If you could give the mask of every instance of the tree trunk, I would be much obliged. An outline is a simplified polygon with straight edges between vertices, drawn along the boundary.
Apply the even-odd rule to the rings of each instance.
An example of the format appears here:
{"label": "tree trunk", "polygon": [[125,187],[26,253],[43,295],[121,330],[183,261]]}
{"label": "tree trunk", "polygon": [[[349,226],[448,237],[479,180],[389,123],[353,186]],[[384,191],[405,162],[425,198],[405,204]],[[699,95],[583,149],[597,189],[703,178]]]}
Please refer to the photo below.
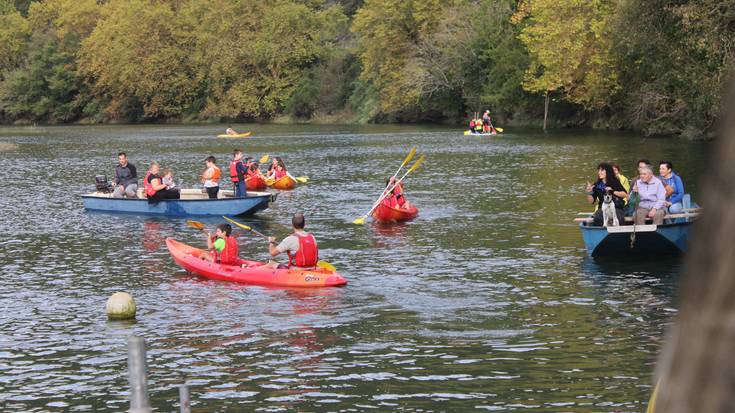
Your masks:
{"label": "tree trunk", "polygon": [[547,121],[549,105],[549,93],[548,90],[545,94],[544,114],[543,131],[546,132],[547,130]]}
{"label": "tree trunk", "polygon": [[735,320],[735,187],[735,79],[731,82],[728,95],[723,101],[725,110],[721,117],[721,131],[710,158],[708,172],[705,176],[702,203],[706,208],[700,220],[696,223],[681,288],[681,308],[676,323],[669,333],[657,367],[657,374],[661,379],[654,412],[679,413],[730,412],[735,411]]}

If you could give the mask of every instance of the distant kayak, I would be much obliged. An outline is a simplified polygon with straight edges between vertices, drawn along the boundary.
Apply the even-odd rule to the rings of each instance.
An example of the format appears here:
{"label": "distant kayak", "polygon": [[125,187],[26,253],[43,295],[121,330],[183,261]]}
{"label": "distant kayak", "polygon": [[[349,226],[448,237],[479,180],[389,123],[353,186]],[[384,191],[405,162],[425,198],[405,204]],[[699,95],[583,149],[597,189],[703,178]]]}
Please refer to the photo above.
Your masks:
{"label": "distant kayak", "polygon": [[464,130],[464,135],[481,136],[494,136],[501,135],[501,133],[494,132],[482,133],[472,133],[468,130]]}
{"label": "distant kayak", "polygon": [[[263,262],[244,260],[239,260],[236,265],[225,265],[206,261],[200,258],[205,251],[167,237],[166,244],[173,259],[176,263],[187,271],[209,279],[221,280],[256,285],[291,287],[326,287],[347,285],[347,280],[338,273],[321,268],[311,270],[267,268]],[[245,265],[244,269],[241,265]]]}
{"label": "distant kayak", "polygon": [[218,138],[243,138],[251,136],[252,132],[248,131],[250,132],[248,132],[237,134],[232,135],[224,134],[217,135]]}
{"label": "distant kayak", "polygon": [[376,208],[372,215],[375,221],[384,223],[389,222],[405,222],[413,219],[418,215],[419,211],[413,204],[408,208],[393,208],[381,203]]}

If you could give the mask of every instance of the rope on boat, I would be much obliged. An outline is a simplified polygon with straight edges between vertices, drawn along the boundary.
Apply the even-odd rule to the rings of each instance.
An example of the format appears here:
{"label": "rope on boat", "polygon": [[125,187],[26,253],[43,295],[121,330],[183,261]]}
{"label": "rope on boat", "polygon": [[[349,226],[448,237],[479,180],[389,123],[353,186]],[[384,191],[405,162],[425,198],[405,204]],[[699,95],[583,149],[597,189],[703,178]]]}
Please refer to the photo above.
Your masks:
{"label": "rope on boat", "polygon": [[633,249],[635,244],[636,234],[636,225],[634,220],[633,227],[633,232],[631,233],[630,240],[630,249]]}

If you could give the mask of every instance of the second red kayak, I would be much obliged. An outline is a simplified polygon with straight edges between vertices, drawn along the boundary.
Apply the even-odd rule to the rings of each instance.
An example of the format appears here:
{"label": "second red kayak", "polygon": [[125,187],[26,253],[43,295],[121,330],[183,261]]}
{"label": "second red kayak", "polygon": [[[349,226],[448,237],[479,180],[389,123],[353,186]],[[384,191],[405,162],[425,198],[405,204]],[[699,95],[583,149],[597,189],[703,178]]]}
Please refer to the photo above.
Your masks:
{"label": "second red kayak", "polygon": [[372,214],[375,221],[380,222],[403,222],[412,220],[418,215],[419,211],[413,204],[408,208],[392,208],[381,203]]}
{"label": "second red kayak", "polygon": [[256,175],[248,178],[246,178],[246,189],[252,191],[258,191],[263,190],[267,187],[266,182],[264,178]]}
{"label": "second red kayak", "polygon": [[[322,268],[312,270],[266,268],[262,262],[239,260],[238,265],[225,265],[206,261],[201,258],[204,250],[183,243],[167,237],[166,244],[173,259],[177,264],[186,270],[206,278],[256,285],[291,287],[326,287],[347,285],[346,279],[336,272],[332,272]],[[241,267],[242,263],[247,267]]]}

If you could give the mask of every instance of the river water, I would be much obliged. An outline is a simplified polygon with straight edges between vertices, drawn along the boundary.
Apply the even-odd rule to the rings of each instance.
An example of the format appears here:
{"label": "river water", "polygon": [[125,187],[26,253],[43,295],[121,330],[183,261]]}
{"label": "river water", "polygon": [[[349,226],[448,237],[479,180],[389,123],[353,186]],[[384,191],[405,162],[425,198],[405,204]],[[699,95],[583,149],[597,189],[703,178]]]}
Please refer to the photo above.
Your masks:
{"label": "river water", "polygon": [[[134,126],[14,127],[0,129],[0,311],[0,411],[124,411],[128,406],[126,337],[133,332],[147,339],[150,399],[157,411],[177,411],[178,384],[189,383],[194,411],[395,411],[642,412],[650,395],[654,362],[675,312],[681,260],[595,260],[586,256],[579,229],[571,222],[577,212],[588,210],[583,195],[585,181],[594,179],[599,160],[618,160],[629,177],[638,157],[672,160],[695,201],[710,145],[611,133],[521,131],[488,140],[438,128],[382,126],[363,127],[251,125],[255,138],[235,141],[214,138],[225,126],[209,126]],[[272,208],[244,220],[258,231],[284,237],[293,211],[303,211],[319,242],[321,257],[333,263],[350,283],[344,288],[301,290],[256,287],[204,280],[174,265],[163,242],[167,236],[204,246],[202,235],[188,228],[183,220],[84,212],[79,195],[92,190],[95,173],[113,174],[117,151],[124,150],[142,175],[151,159],[172,168],[180,184],[193,186],[208,154],[226,160],[235,145],[254,156],[282,156],[294,176],[309,175],[310,183],[280,194]],[[407,196],[422,211],[415,221],[398,226],[354,225],[350,222],[363,214],[413,145],[428,159],[406,185]],[[127,291],[135,297],[139,311],[136,322],[108,322],[104,310],[106,299],[115,291]],[[242,257],[266,259],[266,244],[243,233],[239,238]]]}

